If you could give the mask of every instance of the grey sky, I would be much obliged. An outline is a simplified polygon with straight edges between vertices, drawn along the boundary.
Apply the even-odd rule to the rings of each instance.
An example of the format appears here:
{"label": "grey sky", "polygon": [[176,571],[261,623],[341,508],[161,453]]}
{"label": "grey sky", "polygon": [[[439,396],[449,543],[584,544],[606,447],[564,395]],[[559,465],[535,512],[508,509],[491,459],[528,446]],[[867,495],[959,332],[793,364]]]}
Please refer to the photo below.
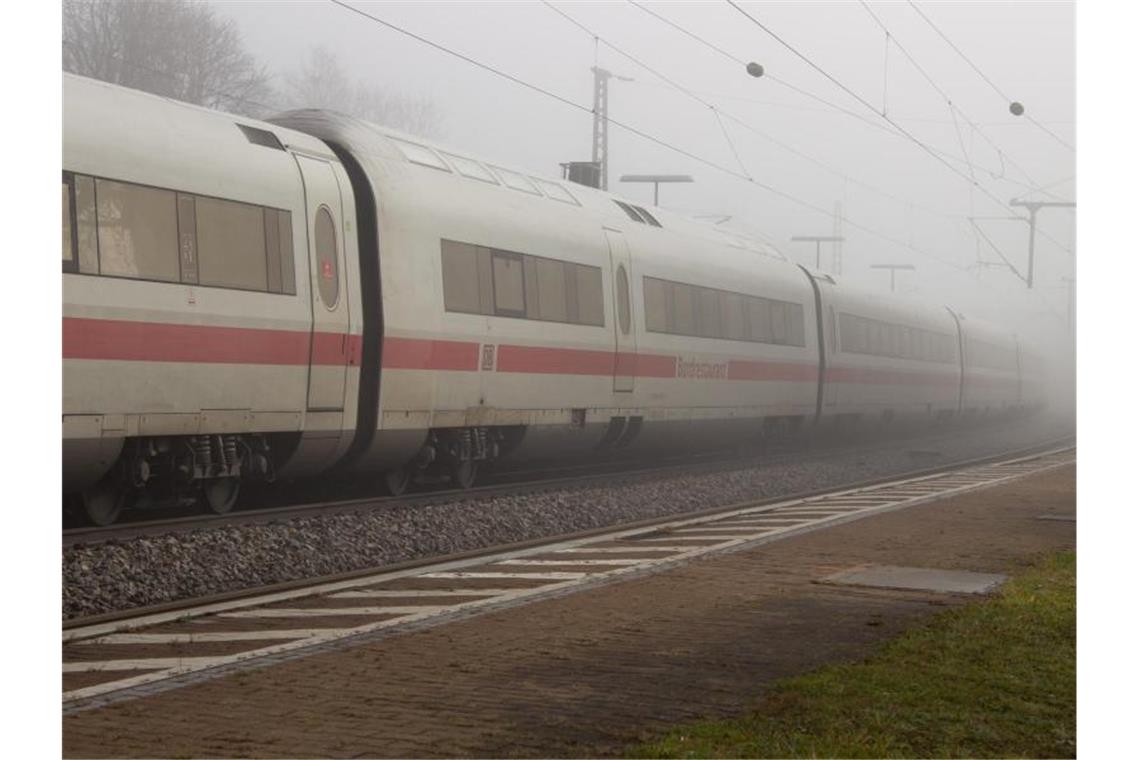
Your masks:
{"label": "grey sky", "polygon": [[[1067,293],[1061,278],[1072,274],[1073,256],[1042,236],[1038,238],[1038,289],[1033,293],[1006,271],[962,272],[978,259],[998,260],[984,239],[976,239],[965,216],[1009,216],[1003,207],[907,139],[887,132],[887,122],[831,83],[726,3],[647,3],[647,7],[741,59],[761,62],[768,74],[877,122],[879,129],[827,107],[767,77],[756,80],[736,64],[626,2],[553,4],[601,37],[717,106],[732,142],[730,147],[712,111],[603,44],[596,45],[598,64],[636,81],[611,83],[610,116],[658,138],[829,211],[838,200],[849,220],[929,252],[925,256],[845,224],[842,274],[850,281],[885,290],[888,274],[868,269],[875,262],[911,263],[919,270],[899,277],[900,290],[951,302],[971,313],[1045,336],[1063,329]],[[591,117],[326,2],[229,2],[215,6],[238,22],[249,49],[279,75],[296,66],[310,46],[321,44],[336,52],[352,75],[395,92],[430,99],[444,116],[440,141],[483,158],[524,167],[542,176],[558,176],[558,162],[590,159]],[[1013,197],[1048,198],[1012,181],[1036,184],[1065,199],[1075,199],[1075,154],[1026,119],[1010,115],[1007,104],[951,49],[908,3],[875,1],[869,7],[895,38],[886,57],[886,106],[888,115],[962,171],[964,147],[982,186],[1004,203]],[[1068,144],[1075,144],[1074,8],[1070,3],[949,3],[921,1],[917,7],[993,81]],[[354,6],[587,107],[592,103],[593,38],[542,3],[400,3],[354,1]],[[663,187],[661,205],[679,210],[734,215],[731,222],[758,231],[799,262],[814,260],[814,247],[787,241],[792,235],[831,234],[833,219],[611,126],[610,189],[643,201],[653,199],[649,186],[623,186],[616,180],[622,173],[690,173],[695,184]],[[884,32],[861,2],[745,3],[743,8],[878,109],[884,105]],[[985,234],[1024,271],[1028,226],[1018,221],[980,221]],[[1039,228],[1071,251],[1075,248],[1073,210],[1043,210]],[[946,101],[903,55],[901,44],[980,132],[962,120],[956,126]],[[828,171],[731,121],[734,116],[835,171]]]}

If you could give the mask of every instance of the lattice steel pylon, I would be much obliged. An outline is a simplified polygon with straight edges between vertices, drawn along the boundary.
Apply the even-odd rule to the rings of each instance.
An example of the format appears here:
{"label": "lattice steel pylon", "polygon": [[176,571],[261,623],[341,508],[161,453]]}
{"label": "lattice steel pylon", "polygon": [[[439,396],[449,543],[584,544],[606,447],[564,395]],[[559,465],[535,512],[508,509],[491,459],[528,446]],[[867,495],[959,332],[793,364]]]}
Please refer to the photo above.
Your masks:
{"label": "lattice steel pylon", "polygon": [[614,78],[625,81],[632,81],[631,78],[616,75],[605,69],[595,66],[590,68],[594,74],[594,91],[592,161],[600,165],[600,189],[608,190],[608,84],[610,79]]}

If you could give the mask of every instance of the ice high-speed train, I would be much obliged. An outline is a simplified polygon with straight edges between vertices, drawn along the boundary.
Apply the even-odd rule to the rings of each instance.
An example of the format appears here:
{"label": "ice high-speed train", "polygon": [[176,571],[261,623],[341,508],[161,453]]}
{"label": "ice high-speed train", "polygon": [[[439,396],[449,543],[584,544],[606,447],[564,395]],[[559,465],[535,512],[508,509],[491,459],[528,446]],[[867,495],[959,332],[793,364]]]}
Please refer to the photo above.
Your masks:
{"label": "ice high-speed train", "polygon": [[397,492],[421,471],[444,473],[459,486],[470,485],[480,464],[500,459],[639,449],[726,446],[776,430],[825,426],[832,420],[931,419],[1033,407],[1042,403],[1039,363],[1012,334],[962,317],[944,305],[907,303],[853,289],[786,261],[758,243],[658,208],[650,210],[603,191],[533,176],[336,113],[296,110],[264,123],[65,74],[63,121],[63,488],[94,523],[108,523],[135,501],[196,498],[218,513],[231,509],[245,480],[372,474]]}

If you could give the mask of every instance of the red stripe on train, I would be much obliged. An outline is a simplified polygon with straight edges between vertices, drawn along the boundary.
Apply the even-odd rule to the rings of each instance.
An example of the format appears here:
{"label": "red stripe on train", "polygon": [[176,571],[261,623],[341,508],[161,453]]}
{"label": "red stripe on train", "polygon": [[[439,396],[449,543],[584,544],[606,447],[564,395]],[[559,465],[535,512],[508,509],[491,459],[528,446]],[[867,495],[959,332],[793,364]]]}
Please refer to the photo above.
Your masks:
{"label": "red stripe on train", "polygon": [[460,370],[473,371],[478,369],[480,344],[468,342],[390,337],[385,337],[383,343],[382,366],[389,369],[409,369]]}
{"label": "red stripe on train", "polygon": [[[62,346],[64,359],[288,365],[306,366],[310,360],[309,332],[279,330],[79,318],[71,317],[62,320]],[[315,333],[312,349],[313,362],[319,365],[359,365],[362,336],[331,333]]]}

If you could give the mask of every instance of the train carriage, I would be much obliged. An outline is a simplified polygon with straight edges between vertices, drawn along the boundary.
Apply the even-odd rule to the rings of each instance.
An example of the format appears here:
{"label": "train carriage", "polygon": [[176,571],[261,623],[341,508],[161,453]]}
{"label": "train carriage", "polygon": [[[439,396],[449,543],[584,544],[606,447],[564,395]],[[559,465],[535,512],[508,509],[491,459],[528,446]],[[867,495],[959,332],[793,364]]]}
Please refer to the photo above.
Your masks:
{"label": "train carriage", "polygon": [[111,521],[128,498],[153,492],[203,498],[211,509],[224,512],[233,506],[241,476],[306,475],[331,467],[348,446],[355,424],[361,320],[356,248],[354,212],[347,176],[325,144],[305,134],[266,129],[264,124],[65,74],[63,166],[63,404],[64,492],[81,492],[90,519]]}
{"label": "train carriage", "polygon": [[826,375],[823,408],[825,414],[868,420],[889,420],[901,417],[945,418],[958,412],[961,365],[957,321],[946,309],[881,296],[846,286],[841,288],[825,281],[821,288],[825,318],[824,322]]}
{"label": "train carriage", "polygon": [[197,499],[219,513],[232,507],[242,479],[382,475],[394,493],[429,471],[467,487],[484,461],[721,447],[826,421],[936,418],[1035,405],[1041,386],[1023,376],[1034,359],[1012,336],[936,306],[863,293],[790,263],[766,245],[664,210],[645,208],[602,191],[533,176],[342,115],[316,110],[293,111],[260,123],[69,75],[64,82],[63,220],[64,484],[95,522],[109,522],[125,504]]}
{"label": "train carriage", "polygon": [[[346,117],[315,111],[299,111],[276,117],[274,122],[321,137],[354,169],[359,218],[376,217],[374,245],[380,297],[373,301],[383,336],[379,351],[376,432],[354,463],[364,469],[399,467],[409,460],[430,461],[440,454],[439,438],[458,437],[475,445],[475,458],[494,455],[528,457],[609,448],[730,443],[734,437],[755,434],[765,417],[810,418],[815,414],[818,359],[815,307],[807,278],[778,258],[733,246],[701,224],[669,212],[647,210],[596,190],[553,182],[491,164]],[[469,473],[463,458],[451,464]]]}

